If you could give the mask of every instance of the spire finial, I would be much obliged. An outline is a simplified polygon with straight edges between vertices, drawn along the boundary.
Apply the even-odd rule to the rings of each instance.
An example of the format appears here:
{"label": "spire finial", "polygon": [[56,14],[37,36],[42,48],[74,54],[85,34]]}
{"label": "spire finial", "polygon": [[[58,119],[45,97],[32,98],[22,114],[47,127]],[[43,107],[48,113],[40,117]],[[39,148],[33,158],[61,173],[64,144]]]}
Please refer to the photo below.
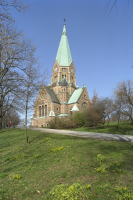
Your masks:
{"label": "spire finial", "polygon": [[64,17],[64,25],[66,25],[66,21]]}

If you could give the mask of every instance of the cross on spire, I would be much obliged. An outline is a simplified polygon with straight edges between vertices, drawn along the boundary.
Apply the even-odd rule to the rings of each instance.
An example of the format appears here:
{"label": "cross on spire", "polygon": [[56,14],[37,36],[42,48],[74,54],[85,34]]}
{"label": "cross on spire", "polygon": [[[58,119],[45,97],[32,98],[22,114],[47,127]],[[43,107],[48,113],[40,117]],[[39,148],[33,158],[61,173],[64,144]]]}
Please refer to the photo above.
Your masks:
{"label": "cross on spire", "polygon": [[65,18],[64,17],[64,25],[66,25],[65,21],[66,22]]}

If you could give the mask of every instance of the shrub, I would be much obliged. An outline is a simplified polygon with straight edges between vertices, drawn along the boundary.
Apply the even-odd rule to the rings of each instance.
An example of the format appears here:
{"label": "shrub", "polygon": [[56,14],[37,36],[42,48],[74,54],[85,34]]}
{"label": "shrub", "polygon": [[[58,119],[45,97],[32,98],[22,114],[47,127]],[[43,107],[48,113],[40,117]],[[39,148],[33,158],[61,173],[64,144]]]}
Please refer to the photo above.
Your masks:
{"label": "shrub", "polygon": [[49,128],[54,129],[69,129],[71,126],[71,122],[69,118],[67,117],[62,118],[64,119],[58,118],[54,118],[53,120],[49,121]]}
{"label": "shrub", "polygon": [[80,127],[85,126],[86,122],[86,114],[84,113],[77,113],[73,114],[72,118],[70,117],[64,117],[63,119],[59,118],[54,118],[53,120],[49,121],[49,128],[54,129],[66,129],[75,128],[73,129]]}
{"label": "shrub", "polygon": [[99,124],[103,124],[103,118],[101,114],[101,113],[97,107],[92,106],[90,107],[86,110],[86,126],[90,127],[95,126],[97,126]]}
{"label": "shrub", "polygon": [[85,112],[80,113],[82,112],[78,112],[77,114],[76,112],[72,118],[72,121],[73,119],[76,123],[76,127],[79,128],[77,127],[81,127],[85,126],[86,122],[86,116]]}

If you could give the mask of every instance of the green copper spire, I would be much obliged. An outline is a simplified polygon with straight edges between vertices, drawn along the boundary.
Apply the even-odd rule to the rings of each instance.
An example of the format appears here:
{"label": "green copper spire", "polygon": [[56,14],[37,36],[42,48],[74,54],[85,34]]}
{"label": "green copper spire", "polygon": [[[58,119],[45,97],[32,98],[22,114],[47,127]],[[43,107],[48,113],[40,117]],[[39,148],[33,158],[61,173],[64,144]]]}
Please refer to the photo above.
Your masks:
{"label": "green copper spire", "polygon": [[68,41],[67,36],[65,24],[64,25],[63,30],[59,46],[58,51],[56,56],[56,60],[60,66],[70,66],[70,65],[72,61],[71,53],[70,50]]}

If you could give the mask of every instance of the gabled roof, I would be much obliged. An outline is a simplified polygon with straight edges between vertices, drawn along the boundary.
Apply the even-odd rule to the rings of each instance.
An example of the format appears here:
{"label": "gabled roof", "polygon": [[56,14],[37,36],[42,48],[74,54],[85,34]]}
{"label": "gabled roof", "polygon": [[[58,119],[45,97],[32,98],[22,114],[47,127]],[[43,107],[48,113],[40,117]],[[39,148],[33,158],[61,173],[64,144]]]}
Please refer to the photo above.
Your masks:
{"label": "gabled roof", "polygon": [[68,104],[72,104],[77,102],[79,98],[82,93],[84,88],[80,88],[80,89],[75,90],[70,98],[68,102]]}
{"label": "gabled roof", "polygon": [[72,111],[79,111],[79,110],[75,104],[71,110]]}
{"label": "gabled roof", "polygon": [[63,30],[59,46],[56,57],[56,61],[58,62],[59,66],[70,66],[70,65],[72,61],[72,59],[70,50],[68,41],[67,36],[65,25],[65,23],[63,29]]}
{"label": "gabled roof", "polygon": [[60,102],[54,92],[53,89],[49,88],[50,87],[45,86],[46,91],[49,95],[53,103],[54,102],[60,104]]}

